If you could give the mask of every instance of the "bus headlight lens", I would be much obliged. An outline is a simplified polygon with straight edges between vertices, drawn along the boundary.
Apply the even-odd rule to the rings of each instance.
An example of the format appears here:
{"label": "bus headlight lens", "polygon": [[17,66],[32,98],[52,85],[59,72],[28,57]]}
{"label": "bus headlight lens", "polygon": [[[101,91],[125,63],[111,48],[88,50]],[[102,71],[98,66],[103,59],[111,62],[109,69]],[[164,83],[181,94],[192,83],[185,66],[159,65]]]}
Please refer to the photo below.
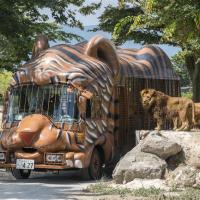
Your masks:
{"label": "bus headlight lens", "polygon": [[6,160],[5,152],[0,152],[0,162],[5,162]]}

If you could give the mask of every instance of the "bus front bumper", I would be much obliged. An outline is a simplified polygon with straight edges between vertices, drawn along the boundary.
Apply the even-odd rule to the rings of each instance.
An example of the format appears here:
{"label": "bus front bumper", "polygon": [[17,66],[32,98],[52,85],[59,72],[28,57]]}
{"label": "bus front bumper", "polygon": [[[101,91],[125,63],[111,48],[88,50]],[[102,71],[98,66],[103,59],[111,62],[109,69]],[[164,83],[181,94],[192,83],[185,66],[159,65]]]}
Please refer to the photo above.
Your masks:
{"label": "bus front bumper", "polygon": [[[40,169],[55,170],[63,170],[72,168],[71,166],[63,165],[53,165],[39,164],[35,164],[34,167],[34,169]],[[6,163],[0,163],[0,168],[4,168],[8,169],[12,168],[16,168],[16,164]]]}
{"label": "bus front bumper", "polygon": [[86,154],[81,152],[77,153],[73,152],[63,153],[46,153],[44,154],[42,159],[40,159],[32,157],[31,158],[29,154],[24,154],[20,156],[22,154],[16,154],[15,152],[15,157],[11,162],[10,155],[6,152],[0,152],[0,168],[6,168],[29,169],[33,170],[37,169],[58,170],[72,169],[79,168],[85,168],[85,160],[87,160],[87,156]]}

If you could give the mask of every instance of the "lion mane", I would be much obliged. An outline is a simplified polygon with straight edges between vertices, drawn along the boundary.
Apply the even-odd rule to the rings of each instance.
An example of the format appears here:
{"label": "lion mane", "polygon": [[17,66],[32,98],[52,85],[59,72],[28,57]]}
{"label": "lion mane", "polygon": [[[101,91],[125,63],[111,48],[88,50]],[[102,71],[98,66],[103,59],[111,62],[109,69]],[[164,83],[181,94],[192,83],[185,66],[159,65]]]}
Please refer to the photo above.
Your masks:
{"label": "lion mane", "polygon": [[157,125],[155,129],[160,131],[163,127],[165,120],[167,120],[172,121],[173,125],[173,130],[180,131],[185,131],[189,130],[193,127],[194,123],[194,104],[192,100],[182,97],[172,97],[154,89],[145,89],[140,92],[142,104],[144,109],[148,112],[153,115],[154,120],[156,121]]}

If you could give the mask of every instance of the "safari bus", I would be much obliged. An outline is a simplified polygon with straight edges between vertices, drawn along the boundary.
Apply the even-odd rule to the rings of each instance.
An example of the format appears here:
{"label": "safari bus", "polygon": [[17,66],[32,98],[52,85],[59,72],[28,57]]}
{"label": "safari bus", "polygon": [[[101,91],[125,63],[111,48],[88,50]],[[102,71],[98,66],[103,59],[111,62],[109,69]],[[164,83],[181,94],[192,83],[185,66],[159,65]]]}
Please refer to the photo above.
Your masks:
{"label": "safari bus", "polygon": [[103,169],[110,166],[114,166],[120,157],[136,145],[136,139],[135,130],[150,129],[155,125],[150,116],[144,114],[140,100],[140,91],[145,88],[154,88],[172,96],[180,96],[179,78],[172,69],[172,65],[168,57],[160,47],[149,45],[139,49],[124,49],[113,45],[109,40],[97,35],[87,42],[83,42],[75,45],[63,44],[50,47],[44,37],[38,37],[34,45],[35,50],[31,59],[16,71],[5,95],[2,126],[3,131],[0,140],[0,167],[10,170],[16,179],[27,179],[33,170],[39,171],[81,169],[84,176],[93,179],[101,178]]}

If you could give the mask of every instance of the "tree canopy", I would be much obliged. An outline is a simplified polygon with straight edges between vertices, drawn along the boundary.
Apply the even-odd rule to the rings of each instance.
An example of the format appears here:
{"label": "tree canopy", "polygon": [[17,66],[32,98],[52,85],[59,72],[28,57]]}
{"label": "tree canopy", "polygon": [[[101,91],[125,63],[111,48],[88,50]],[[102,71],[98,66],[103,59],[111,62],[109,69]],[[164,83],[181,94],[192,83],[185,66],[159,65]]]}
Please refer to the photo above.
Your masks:
{"label": "tree canopy", "polygon": [[181,87],[190,86],[191,86],[191,82],[187,69],[185,62],[184,57],[182,53],[177,53],[177,54],[171,57],[171,61],[173,65],[173,68],[178,76],[180,77],[180,81]]}
{"label": "tree canopy", "polygon": [[[200,30],[200,0],[125,0],[119,0],[119,4],[118,8],[108,7],[100,18],[100,23],[99,28],[110,31],[108,26],[112,26],[108,22],[112,21],[112,25],[114,28],[112,33],[113,39],[115,43],[122,43],[127,40],[133,40],[144,44],[148,43],[169,44],[181,47],[182,51],[181,53],[184,58],[187,69],[188,70],[193,87],[193,97],[195,101],[200,101]],[[112,13],[109,18],[115,18],[115,16],[120,15],[117,22],[108,18],[108,13]],[[124,8],[127,14],[123,17],[120,13]],[[132,14],[127,11],[131,9],[133,10]],[[135,12],[139,9],[139,12]]]}
{"label": "tree canopy", "polygon": [[21,62],[29,59],[29,55],[35,38],[37,34],[43,34],[47,35],[50,40],[60,40],[68,42],[75,38],[77,40],[81,40],[81,37],[76,35],[72,33],[68,33],[64,32],[61,28],[62,25],[66,25],[72,27],[78,27],[83,29],[83,25],[80,21],[76,19],[76,13],[78,12],[84,15],[87,15],[92,13],[99,8],[101,3],[93,3],[89,5],[85,5],[85,0],[61,0],[57,1],[53,0],[36,0],[32,1],[28,0],[0,0],[0,65],[0,69],[12,70],[18,66]]}
{"label": "tree canopy", "polygon": [[0,73],[0,103],[2,103],[2,99],[9,85],[12,78],[12,72],[6,71],[7,70],[2,70]]}

